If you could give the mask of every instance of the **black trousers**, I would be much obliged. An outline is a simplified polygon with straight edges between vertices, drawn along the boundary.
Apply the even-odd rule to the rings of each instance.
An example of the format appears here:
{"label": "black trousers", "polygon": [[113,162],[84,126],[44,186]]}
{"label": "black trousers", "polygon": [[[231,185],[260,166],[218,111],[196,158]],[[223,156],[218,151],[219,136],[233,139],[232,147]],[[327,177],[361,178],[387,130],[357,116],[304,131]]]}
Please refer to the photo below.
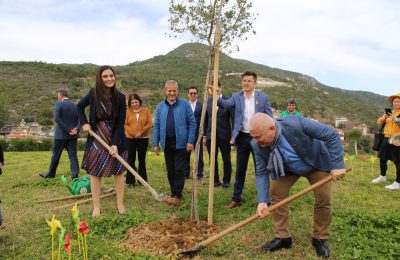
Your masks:
{"label": "black trousers", "polygon": [[[382,176],[386,176],[386,172],[388,167],[387,164],[388,160],[380,158],[380,168],[381,174]],[[395,162],[396,172],[396,182],[400,183],[400,162]]]}
{"label": "black trousers", "polygon": [[232,200],[239,202],[241,201],[241,195],[244,187],[246,174],[250,152],[253,156],[254,168],[255,166],[254,154],[250,142],[253,138],[247,133],[240,132],[236,138],[237,159],[236,164],[236,171],[234,189]]}
{"label": "black trousers", "polygon": [[[215,160],[215,170],[214,183],[220,183],[219,173],[218,166],[218,148],[220,151],[222,156],[223,164],[224,175],[223,176],[223,183],[226,184],[230,184],[232,171],[231,157],[231,153],[230,140],[223,140],[216,138]],[[211,156],[211,140],[207,140],[207,148],[209,155],[209,159]]]}
{"label": "black trousers", "polygon": [[[201,142],[200,145],[199,151],[198,168],[197,178],[201,178],[204,176],[203,173],[204,166],[203,155],[203,146]],[[188,178],[192,175],[190,174],[191,170],[190,160],[191,154],[192,152],[195,153],[195,149],[193,149],[193,151],[188,153],[187,154],[187,162],[188,160],[186,171],[186,177]],[[197,142],[197,139],[194,140]]]}
{"label": "black trousers", "polygon": [[166,164],[168,180],[170,185],[171,193],[172,197],[182,198],[182,193],[184,186],[185,178],[185,174],[187,166],[187,152],[186,148],[182,149],[176,149],[176,144],[175,139],[167,139],[165,144],[164,155]]}
{"label": "black trousers", "polygon": [[75,138],[73,139],[54,139],[53,146],[52,156],[51,161],[48,172],[48,175],[51,176],[55,177],[60,158],[64,149],[66,149],[67,150],[70,162],[70,166],[71,176],[72,179],[77,178],[79,173],[79,168],[77,156],[77,139]]}
{"label": "black trousers", "polygon": [[[127,138],[128,150],[128,162],[131,167],[147,182],[148,181],[147,177],[146,162],[146,156],[149,140],[148,138],[134,138],[136,139]],[[134,184],[135,182],[135,177],[130,172],[126,172],[126,184]],[[136,162],[136,155],[137,153],[138,161],[138,166],[139,170],[137,170],[137,168],[135,164]]]}

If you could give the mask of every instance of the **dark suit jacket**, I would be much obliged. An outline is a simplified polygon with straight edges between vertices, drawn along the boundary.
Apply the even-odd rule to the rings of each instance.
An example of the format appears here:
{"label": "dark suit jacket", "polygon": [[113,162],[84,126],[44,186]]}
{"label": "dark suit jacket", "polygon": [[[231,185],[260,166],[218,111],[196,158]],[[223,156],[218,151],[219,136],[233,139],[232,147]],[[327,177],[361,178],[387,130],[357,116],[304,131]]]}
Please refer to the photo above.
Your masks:
{"label": "dark suit jacket", "polygon": [[[217,121],[216,134],[216,138],[220,140],[230,140],[232,135],[232,128],[234,115],[233,114],[233,109],[222,108],[218,108],[217,113],[217,118],[216,123]],[[209,98],[207,105],[206,117],[205,118],[204,127],[206,130],[206,136],[207,140],[211,140],[212,105],[213,100]],[[222,99],[226,100],[229,97],[222,96]]]}
{"label": "dark suit jacket", "polygon": [[77,108],[75,103],[68,99],[63,99],[65,100],[55,103],[54,110],[54,116],[56,124],[55,136],[54,139],[71,139],[78,138],[78,134],[72,136],[68,133],[74,128],[79,128],[79,124],[77,112]]}
{"label": "dark suit jacket", "polygon": [[[203,104],[197,100],[196,105],[194,112],[194,115],[196,123],[195,141],[196,143],[197,141],[197,140],[199,132],[199,128],[201,119],[202,109]],[[190,104],[190,101],[189,102]]]}
{"label": "dark suit jacket", "polygon": [[[0,142],[0,161],[4,166],[4,156],[2,146]],[[1,175],[2,171],[0,168],[0,173]]]}
{"label": "dark suit jacket", "polygon": [[[121,153],[127,150],[127,142],[126,140],[124,126],[126,114],[126,106],[125,95],[119,92],[119,107],[117,112],[117,116],[112,130],[112,140],[111,145],[116,145],[118,149],[118,153]],[[92,97],[94,94],[94,88],[92,88],[79,102],[77,106],[78,115],[81,125],[89,124],[94,132],[98,121],[96,114],[96,107],[94,103],[94,99]],[[87,141],[86,147],[88,148],[92,144],[94,137],[89,135]],[[85,108],[90,104],[89,118],[89,122],[85,114]]]}

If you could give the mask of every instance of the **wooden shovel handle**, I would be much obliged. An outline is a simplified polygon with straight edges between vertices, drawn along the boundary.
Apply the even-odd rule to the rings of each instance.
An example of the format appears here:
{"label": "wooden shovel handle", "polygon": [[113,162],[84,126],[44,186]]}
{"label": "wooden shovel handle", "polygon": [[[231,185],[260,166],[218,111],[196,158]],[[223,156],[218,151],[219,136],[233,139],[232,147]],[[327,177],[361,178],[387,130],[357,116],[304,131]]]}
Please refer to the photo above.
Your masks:
{"label": "wooden shovel handle", "polygon": [[[292,195],[273,205],[268,208],[269,212],[270,212],[286,204],[287,204],[301,196],[315,189],[332,180],[333,176],[329,174],[327,177],[310,186],[299,192]],[[206,240],[203,241],[193,248],[194,249],[198,247],[198,249],[200,249],[204,247],[223,236],[232,232],[239,228],[248,224],[259,218],[260,217],[256,214],[238,223],[211,237]],[[346,172],[350,172],[351,168],[350,169],[346,169]]]}
{"label": "wooden shovel handle", "polygon": [[[115,156],[119,162],[125,166],[128,171],[129,172],[135,177],[136,177],[141,184],[152,194],[152,196],[158,200],[159,200],[159,194],[132,168],[119,154],[116,154]],[[110,146],[99,136],[93,131],[91,130],[89,130],[90,135],[91,135],[98,141],[107,149],[110,150]]]}

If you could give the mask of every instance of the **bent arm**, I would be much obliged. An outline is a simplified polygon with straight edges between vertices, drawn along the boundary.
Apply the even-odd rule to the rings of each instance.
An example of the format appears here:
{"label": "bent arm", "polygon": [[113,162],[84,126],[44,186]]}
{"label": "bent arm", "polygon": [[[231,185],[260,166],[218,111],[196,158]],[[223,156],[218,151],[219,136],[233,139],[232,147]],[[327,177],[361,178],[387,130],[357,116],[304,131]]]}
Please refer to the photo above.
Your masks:
{"label": "bent arm", "polygon": [[258,203],[270,203],[269,184],[270,186],[269,178],[269,174],[267,170],[268,160],[261,156],[260,152],[267,152],[267,158],[269,158],[269,151],[265,150],[266,149],[260,150],[255,146],[259,146],[253,141],[251,141],[251,145],[253,148],[256,165],[255,164],[256,172],[256,183],[257,195]]}

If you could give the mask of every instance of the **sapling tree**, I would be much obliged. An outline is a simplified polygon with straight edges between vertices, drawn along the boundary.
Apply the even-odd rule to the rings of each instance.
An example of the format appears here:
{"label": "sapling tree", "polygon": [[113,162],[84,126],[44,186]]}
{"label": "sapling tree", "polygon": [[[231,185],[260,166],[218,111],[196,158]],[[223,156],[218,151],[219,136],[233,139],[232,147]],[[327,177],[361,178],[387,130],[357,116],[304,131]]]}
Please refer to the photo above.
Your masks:
{"label": "sapling tree", "polygon": [[[248,0],[238,0],[234,1],[222,0],[183,0],[179,1],[171,0],[169,11],[170,12],[169,25],[173,35],[189,32],[196,42],[207,43],[209,47],[209,60],[207,74],[205,84],[207,86],[213,81],[214,86],[217,86],[219,67],[219,48],[230,51],[232,46],[239,51],[238,41],[247,39],[247,33],[256,33],[253,29],[253,23],[255,20],[255,15],[251,10],[253,6],[252,2]],[[197,202],[197,194],[196,181],[199,150],[203,135],[203,127],[208,98],[207,88],[204,93],[203,106],[198,137],[195,147],[195,157],[193,169],[192,200],[192,218],[199,222]],[[213,113],[211,149],[210,164],[210,180],[209,219],[208,223],[212,225],[212,210],[210,211],[210,206],[212,209],[214,166],[215,138],[216,98],[213,101]],[[216,96],[216,91],[214,87],[214,96]]]}

